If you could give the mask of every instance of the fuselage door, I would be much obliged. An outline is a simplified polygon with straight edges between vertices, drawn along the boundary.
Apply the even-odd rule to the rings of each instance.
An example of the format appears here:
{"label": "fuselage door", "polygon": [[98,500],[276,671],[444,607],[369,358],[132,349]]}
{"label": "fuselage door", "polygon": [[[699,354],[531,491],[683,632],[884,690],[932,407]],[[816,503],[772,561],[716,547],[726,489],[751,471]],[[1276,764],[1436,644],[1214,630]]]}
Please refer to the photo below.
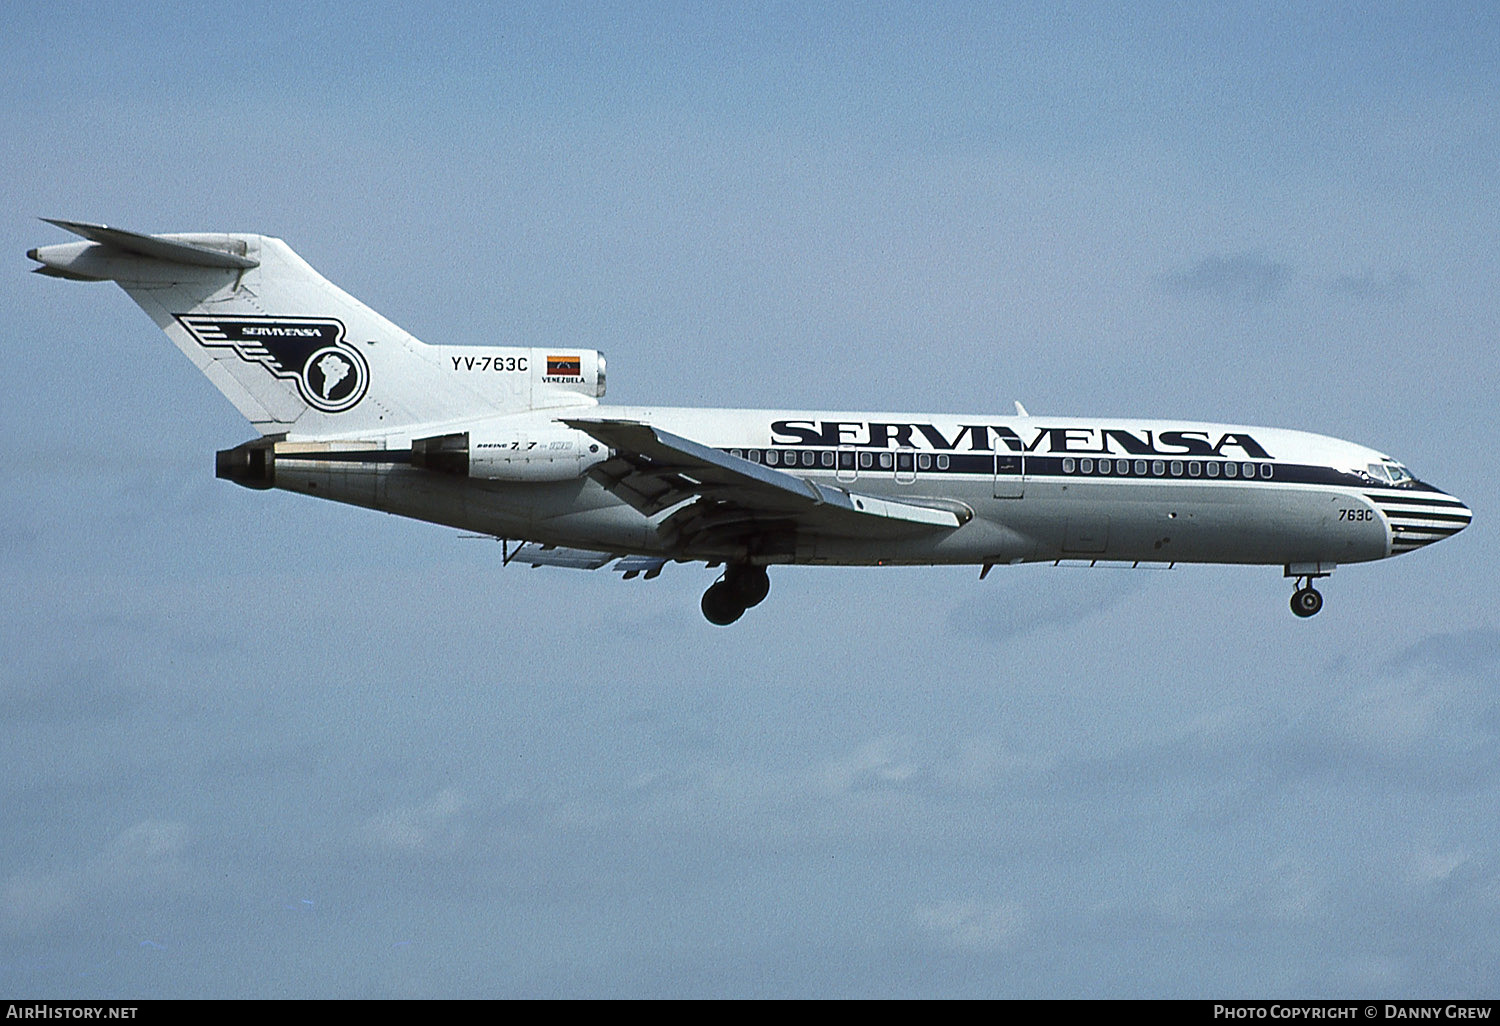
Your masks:
{"label": "fuselage door", "polygon": [[840,446],[837,452],[837,479],[841,482],[854,482],[858,477],[856,467],[857,451],[851,446]]}
{"label": "fuselage door", "polygon": [[910,448],[899,448],[895,454],[895,480],[901,484],[913,484],[916,479],[916,452]]}
{"label": "fuselage door", "polygon": [[1022,498],[1024,491],[1024,455],[1005,452],[997,452],[995,456],[993,496],[997,498]]}

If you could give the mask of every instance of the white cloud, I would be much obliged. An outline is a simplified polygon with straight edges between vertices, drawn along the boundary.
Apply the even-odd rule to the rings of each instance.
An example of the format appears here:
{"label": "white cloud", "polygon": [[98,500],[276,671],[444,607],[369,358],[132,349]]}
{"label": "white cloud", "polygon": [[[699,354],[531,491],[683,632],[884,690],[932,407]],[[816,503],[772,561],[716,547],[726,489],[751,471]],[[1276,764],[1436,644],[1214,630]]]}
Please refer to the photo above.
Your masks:
{"label": "white cloud", "polygon": [[100,853],[90,858],[66,862],[53,868],[23,871],[9,877],[0,890],[0,911],[12,932],[25,932],[45,929],[65,919],[96,909],[97,905],[121,898],[155,894],[182,885],[187,870],[183,860],[190,834],[186,824],[170,821],[145,820],[133,825],[111,839]]}
{"label": "white cloud", "polygon": [[421,805],[394,808],[371,818],[366,825],[367,836],[379,847],[414,853],[443,854],[456,851],[466,836],[464,813],[469,804],[462,794],[452,788],[445,788],[434,795],[432,799]]}
{"label": "white cloud", "polygon": [[901,785],[910,781],[918,774],[921,768],[911,752],[908,742],[895,738],[877,738],[866,743],[845,756],[825,762],[818,775],[825,790],[831,793],[840,793]]}
{"label": "white cloud", "polygon": [[1028,918],[1024,908],[1015,902],[988,903],[969,901],[947,901],[934,904],[917,906],[913,913],[913,921],[921,932],[942,947],[969,952],[992,952],[1008,950],[1016,945],[1025,934]]}
{"label": "white cloud", "polygon": [[1474,856],[1470,851],[1460,847],[1452,850],[1442,851],[1430,848],[1419,849],[1411,855],[1410,876],[1413,881],[1422,885],[1438,884],[1447,880],[1459,869],[1472,861]]}

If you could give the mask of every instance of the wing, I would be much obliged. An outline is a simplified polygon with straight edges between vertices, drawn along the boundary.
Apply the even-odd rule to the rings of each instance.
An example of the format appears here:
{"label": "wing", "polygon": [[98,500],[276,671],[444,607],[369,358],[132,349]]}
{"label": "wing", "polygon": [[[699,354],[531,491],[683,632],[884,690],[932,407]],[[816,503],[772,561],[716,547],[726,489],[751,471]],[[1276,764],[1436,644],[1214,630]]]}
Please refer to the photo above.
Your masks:
{"label": "wing", "polygon": [[887,499],[835,487],[736,457],[648,424],[621,420],[567,419],[563,422],[612,448],[614,456],[590,469],[591,478],[648,517],[680,505],[657,529],[668,549],[733,549],[767,536],[806,533],[874,539],[956,529],[974,515],[966,506]]}

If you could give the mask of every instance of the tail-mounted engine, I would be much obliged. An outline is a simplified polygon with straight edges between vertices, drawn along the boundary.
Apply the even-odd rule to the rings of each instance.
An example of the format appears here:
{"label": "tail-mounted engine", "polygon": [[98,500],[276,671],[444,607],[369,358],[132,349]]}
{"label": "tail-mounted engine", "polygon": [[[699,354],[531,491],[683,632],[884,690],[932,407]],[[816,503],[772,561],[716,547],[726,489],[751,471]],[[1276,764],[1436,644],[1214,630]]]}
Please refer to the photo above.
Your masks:
{"label": "tail-mounted engine", "polygon": [[286,465],[306,469],[314,463],[355,463],[367,468],[404,464],[472,479],[526,482],[551,482],[577,479],[610,455],[608,448],[586,434],[551,421],[537,421],[530,424],[513,424],[504,429],[491,427],[416,439],[412,442],[409,458],[405,450],[388,450],[367,442],[287,443],[282,435],[262,437],[216,453],[216,476],[256,490],[276,487],[279,460],[294,461]]}
{"label": "tail-mounted engine", "polygon": [[267,436],[244,443],[231,449],[217,451],[216,456],[216,477],[255,489],[269,489],[275,486],[275,445],[281,436]]}

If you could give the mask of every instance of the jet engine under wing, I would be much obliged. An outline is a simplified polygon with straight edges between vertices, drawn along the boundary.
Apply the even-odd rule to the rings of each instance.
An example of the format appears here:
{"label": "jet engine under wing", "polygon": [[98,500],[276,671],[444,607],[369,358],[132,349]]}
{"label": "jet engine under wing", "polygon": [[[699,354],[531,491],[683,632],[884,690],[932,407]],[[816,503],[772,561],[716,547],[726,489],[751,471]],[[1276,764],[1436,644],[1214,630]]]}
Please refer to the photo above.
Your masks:
{"label": "jet engine under wing", "polygon": [[694,499],[660,525],[659,531],[670,545],[716,544],[777,529],[850,537],[877,538],[928,530],[955,529],[973,518],[972,511],[959,503],[927,504],[881,498],[830,486],[737,457],[644,423],[620,420],[564,419],[565,424],[590,435],[615,451],[611,458],[591,468],[589,475],[638,511],[649,516]]}

